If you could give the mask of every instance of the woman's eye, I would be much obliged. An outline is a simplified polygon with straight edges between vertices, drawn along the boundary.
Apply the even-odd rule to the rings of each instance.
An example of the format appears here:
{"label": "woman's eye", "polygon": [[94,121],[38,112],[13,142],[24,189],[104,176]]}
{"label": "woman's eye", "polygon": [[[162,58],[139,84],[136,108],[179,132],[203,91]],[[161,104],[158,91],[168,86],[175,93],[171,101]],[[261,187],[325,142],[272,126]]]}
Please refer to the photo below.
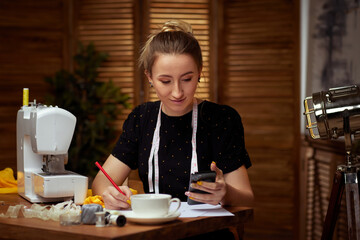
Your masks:
{"label": "woman's eye", "polygon": [[192,80],[192,78],[185,78],[187,79],[183,79],[183,81],[187,81],[187,82]]}
{"label": "woman's eye", "polygon": [[166,84],[170,83],[170,80],[161,80],[160,79],[161,83]]}

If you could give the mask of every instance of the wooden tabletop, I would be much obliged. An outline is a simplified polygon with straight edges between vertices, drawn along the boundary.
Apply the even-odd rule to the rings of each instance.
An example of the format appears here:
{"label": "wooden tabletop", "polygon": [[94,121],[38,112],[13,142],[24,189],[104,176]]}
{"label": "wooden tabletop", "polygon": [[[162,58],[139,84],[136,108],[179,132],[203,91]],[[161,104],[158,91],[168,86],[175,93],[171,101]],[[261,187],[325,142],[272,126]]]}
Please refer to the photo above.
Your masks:
{"label": "wooden tabletop", "polygon": [[[231,227],[243,229],[243,224],[253,219],[253,209],[241,207],[230,207],[226,209],[232,212],[236,216],[210,217],[180,218],[172,222],[159,225],[141,225],[128,222],[125,226],[121,227],[114,226],[100,227],[95,227],[95,225],[82,225],[62,226],[56,221],[49,220],[45,221],[37,218],[25,218],[21,216],[15,219],[11,218],[0,218],[0,238],[23,239],[71,239],[130,239],[134,240],[139,239],[178,239],[213,231]],[[18,204],[22,204],[30,207],[30,203],[16,194],[0,194],[0,212],[5,213],[9,205],[14,206]]]}

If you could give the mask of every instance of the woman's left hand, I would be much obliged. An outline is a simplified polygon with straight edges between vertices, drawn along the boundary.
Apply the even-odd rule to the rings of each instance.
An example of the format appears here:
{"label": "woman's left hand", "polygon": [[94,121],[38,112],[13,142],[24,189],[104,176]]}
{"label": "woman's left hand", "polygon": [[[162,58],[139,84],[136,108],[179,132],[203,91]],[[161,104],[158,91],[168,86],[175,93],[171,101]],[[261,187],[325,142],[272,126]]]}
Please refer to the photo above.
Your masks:
{"label": "woman's left hand", "polygon": [[216,162],[213,162],[210,167],[211,171],[215,171],[216,173],[216,178],[215,182],[211,182],[199,181],[196,183],[192,183],[191,186],[192,188],[204,191],[210,194],[206,194],[198,193],[189,192],[189,191],[185,192],[185,195],[192,199],[192,200],[209,204],[216,205],[220,203],[222,203],[221,202],[225,196],[226,192],[226,185],[224,177],[222,170],[217,167],[215,163]]}

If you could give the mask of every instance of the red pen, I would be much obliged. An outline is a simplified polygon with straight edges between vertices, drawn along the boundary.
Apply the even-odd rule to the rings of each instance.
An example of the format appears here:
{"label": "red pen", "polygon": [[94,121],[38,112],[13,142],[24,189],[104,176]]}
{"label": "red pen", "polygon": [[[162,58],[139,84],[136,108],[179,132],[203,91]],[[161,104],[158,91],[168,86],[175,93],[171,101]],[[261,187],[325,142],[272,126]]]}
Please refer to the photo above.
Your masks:
{"label": "red pen", "polygon": [[104,174],[113,185],[117,190],[125,196],[126,196],[124,192],[122,192],[122,191],[118,186],[108,174],[101,166],[97,161],[95,164]]}

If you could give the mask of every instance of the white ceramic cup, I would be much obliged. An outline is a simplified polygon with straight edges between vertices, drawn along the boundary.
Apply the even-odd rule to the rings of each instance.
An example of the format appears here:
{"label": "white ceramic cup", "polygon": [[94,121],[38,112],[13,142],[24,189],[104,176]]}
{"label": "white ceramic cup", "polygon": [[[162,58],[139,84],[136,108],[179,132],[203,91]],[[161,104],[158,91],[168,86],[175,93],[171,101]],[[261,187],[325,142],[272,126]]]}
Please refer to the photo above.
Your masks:
{"label": "white ceramic cup", "polygon": [[[164,217],[170,216],[178,210],[181,204],[180,199],[176,198],[171,198],[171,195],[167,194],[137,194],[131,196],[131,207],[134,213],[138,216],[149,218]],[[170,206],[172,202],[176,202],[177,206],[170,211]]]}

